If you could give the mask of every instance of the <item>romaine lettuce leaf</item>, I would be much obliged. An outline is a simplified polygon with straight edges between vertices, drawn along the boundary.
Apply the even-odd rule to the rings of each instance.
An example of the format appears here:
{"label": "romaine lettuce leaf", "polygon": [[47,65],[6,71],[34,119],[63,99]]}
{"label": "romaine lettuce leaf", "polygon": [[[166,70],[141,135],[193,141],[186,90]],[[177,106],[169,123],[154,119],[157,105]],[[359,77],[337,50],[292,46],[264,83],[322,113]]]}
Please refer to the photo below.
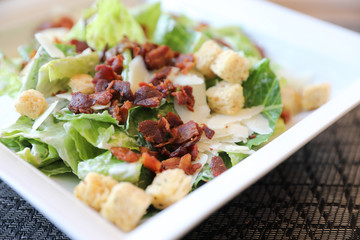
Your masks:
{"label": "romaine lettuce leaf", "polygon": [[66,165],[65,164],[63,161],[57,161],[55,162],[50,164],[43,167],[40,167],[39,170],[43,172],[45,175],[50,176],[56,175],[59,174],[68,173],[72,172],[71,168]]}
{"label": "romaine lettuce leaf", "polygon": [[43,93],[45,97],[49,96],[56,93],[61,90],[66,88],[69,80],[72,76],[76,74],[87,73],[94,71],[96,65],[98,64],[99,60],[98,54],[95,52],[88,53],[84,53],[76,56],[69,56],[64,58],[52,60],[41,66],[39,70],[39,78],[35,89]]}
{"label": "romaine lettuce leaf", "polygon": [[85,114],[81,113],[79,114],[75,114],[70,111],[71,110],[65,109],[54,113],[55,118],[59,120],[66,121],[68,121],[78,119],[83,119],[94,120],[100,122],[115,124],[118,124],[118,121],[109,114],[106,110],[101,113]]}
{"label": "romaine lettuce leaf", "polygon": [[131,9],[131,13],[135,18],[138,23],[145,28],[145,31],[147,38],[151,40],[153,37],[154,32],[156,28],[157,22],[160,16],[161,12],[161,5],[158,1],[158,3],[152,3],[141,5],[138,7]]}
{"label": "romaine lettuce leaf", "polygon": [[140,24],[137,23],[134,17],[130,14],[122,3],[118,0],[98,0],[96,6],[98,11],[86,22],[88,22],[85,28],[85,33],[86,41],[90,47],[100,51],[104,49],[106,45],[110,48],[114,46],[126,35],[130,40],[135,41],[142,43],[145,41],[145,36]]}
{"label": "romaine lettuce leaf", "polygon": [[[274,130],[275,125],[282,111],[282,107],[281,100],[279,83],[276,76],[273,72],[270,67],[270,63],[269,59],[263,59],[256,64],[252,70],[249,77],[243,84],[243,90],[245,101],[245,108],[249,108],[255,106],[263,105],[264,107],[262,114],[269,122],[270,128]],[[250,148],[253,146],[256,146],[268,140],[272,133],[264,135],[257,135],[254,139],[249,139],[246,145]]]}
{"label": "romaine lettuce leaf", "polygon": [[106,152],[96,157],[97,158],[87,160],[79,163],[78,168],[78,174],[79,178],[84,179],[89,172],[96,172],[100,174],[109,176],[113,177],[116,181],[126,181],[136,183],[139,179],[140,174],[142,167],[141,161],[133,163],[129,163],[118,159],[113,156],[110,151],[106,151]]}
{"label": "romaine lettuce leaf", "polygon": [[168,45],[172,50],[181,52],[182,53],[191,53],[197,51],[200,47],[208,38],[207,36],[200,32],[187,27],[179,23],[175,20],[168,14],[162,14],[159,19],[157,25],[155,32],[154,31],[153,41],[158,44]]}
{"label": "romaine lettuce leaf", "polygon": [[6,68],[1,66],[0,69],[0,96],[3,95],[7,95],[13,98],[15,98],[18,94],[21,88],[22,84],[19,74],[9,70]]}

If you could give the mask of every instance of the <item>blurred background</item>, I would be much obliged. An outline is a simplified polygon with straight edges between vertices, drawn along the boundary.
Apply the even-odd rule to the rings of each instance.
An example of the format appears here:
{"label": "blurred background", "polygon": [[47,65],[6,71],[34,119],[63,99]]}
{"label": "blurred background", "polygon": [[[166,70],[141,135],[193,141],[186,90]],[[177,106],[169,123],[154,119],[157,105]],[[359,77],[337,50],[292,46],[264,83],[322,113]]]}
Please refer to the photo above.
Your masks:
{"label": "blurred background", "polygon": [[355,31],[360,32],[360,0],[269,0],[269,1],[295,10],[321,19],[347,28]]}

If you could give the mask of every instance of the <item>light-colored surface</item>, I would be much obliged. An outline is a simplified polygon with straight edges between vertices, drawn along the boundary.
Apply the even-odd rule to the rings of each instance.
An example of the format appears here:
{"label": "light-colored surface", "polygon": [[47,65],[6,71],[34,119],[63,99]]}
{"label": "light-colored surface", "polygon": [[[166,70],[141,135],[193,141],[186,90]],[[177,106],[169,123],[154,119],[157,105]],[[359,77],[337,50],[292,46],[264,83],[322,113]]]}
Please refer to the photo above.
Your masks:
{"label": "light-colored surface", "polygon": [[[212,212],[271,170],[304,144],[360,102],[360,96],[357,91],[360,87],[360,75],[358,71],[358,56],[360,56],[360,38],[359,34],[289,11],[266,2],[249,0],[245,1],[216,1],[212,2],[204,0],[193,1],[187,0],[174,2],[170,0],[165,2],[164,7],[175,12],[183,12],[191,16],[217,25],[232,24],[238,24],[243,26],[245,30],[259,45],[263,46],[269,56],[277,62],[295,73],[309,71],[314,73],[314,79],[317,83],[326,81],[332,84],[332,93],[330,102],[313,112],[303,114],[296,120],[300,121],[285,133],[263,148],[239,164],[192,193],[184,199],[166,209],[141,225],[129,234],[125,234],[101,217],[94,211],[80,202],[71,193],[76,181],[73,176],[56,177],[51,180],[8,150],[0,145],[0,177],[11,186],[69,236],[75,239],[117,239],[124,237],[131,239],[172,239],[183,234]],[[14,39],[21,37],[23,32],[9,30],[0,34],[11,34]],[[18,30],[25,26],[19,25]]]}

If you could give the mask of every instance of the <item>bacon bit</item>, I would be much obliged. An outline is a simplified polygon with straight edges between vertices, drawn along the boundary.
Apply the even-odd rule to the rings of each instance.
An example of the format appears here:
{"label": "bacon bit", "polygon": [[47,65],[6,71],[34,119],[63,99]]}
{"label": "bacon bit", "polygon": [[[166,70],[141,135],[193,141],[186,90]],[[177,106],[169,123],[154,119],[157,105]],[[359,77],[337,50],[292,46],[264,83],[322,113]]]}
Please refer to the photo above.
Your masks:
{"label": "bacon bit", "polygon": [[84,41],[80,41],[75,39],[73,39],[69,42],[71,45],[75,45],[76,52],[78,53],[82,53],[85,49],[89,48],[88,44]]}
{"label": "bacon bit", "polygon": [[108,89],[114,89],[116,92],[114,98],[120,99],[122,101],[126,100],[133,101],[134,101],[135,97],[130,87],[130,83],[126,81],[125,81],[116,80],[112,81],[108,87]]}
{"label": "bacon bit", "polygon": [[169,157],[180,157],[188,153],[188,149],[185,147],[181,146],[179,147],[174,151],[170,153]]}
{"label": "bacon bit", "polygon": [[100,64],[102,65],[97,65],[95,69],[97,71],[94,77],[93,83],[94,82],[95,84],[97,80],[100,79],[104,79],[108,81],[109,82],[113,81],[111,80],[116,80],[118,77],[116,73],[114,71],[112,67],[104,64]]}
{"label": "bacon bit", "polygon": [[187,74],[190,69],[195,65],[195,62],[193,54],[180,54],[175,60],[175,66],[179,68],[183,74]]}
{"label": "bacon bit", "polygon": [[155,75],[151,81],[149,82],[155,86],[157,86],[164,82],[167,78],[167,76],[171,73],[172,67],[169,66],[160,71],[155,73]]}
{"label": "bacon bit", "polygon": [[287,110],[283,108],[282,112],[280,116],[284,121],[286,123],[288,123],[291,119],[291,115],[290,111]]}
{"label": "bacon bit", "polygon": [[107,80],[103,79],[99,79],[96,81],[95,88],[95,92],[101,92],[106,90],[107,89],[109,84]]}
{"label": "bacon bit", "polygon": [[109,104],[113,96],[109,90],[105,91],[99,92],[97,92],[89,95],[89,98],[94,100],[94,103],[97,104],[101,105],[105,105]]}
{"label": "bacon bit", "polygon": [[179,105],[185,105],[189,110],[193,112],[194,111],[193,106],[194,108],[195,100],[193,94],[192,95],[193,90],[191,86],[185,85],[187,86],[180,87],[180,91],[174,92],[170,94],[173,96],[175,96]]}
{"label": "bacon bit", "polygon": [[160,102],[164,96],[165,95],[156,89],[150,86],[147,86],[145,85],[136,90],[135,95],[134,105],[148,107],[156,107],[160,105]]}
{"label": "bacon bit", "polygon": [[175,128],[177,130],[177,134],[175,143],[180,144],[190,140],[200,135],[199,126],[197,123],[191,120],[185,124],[183,124]]}
{"label": "bacon bit", "polygon": [[144,60],[146,65],[149,70],[159,69],[162,67],[167,66],[172,64],[173,53],[169,47],[164,45],[161,45],[151,50],[145,55]]}
{"label": "bacon bit", "polygon": [[208,139],[212,139],[213,135],[214,137],[215,131],[211,129],[205,124],[201,124],[202,130],[204,131],[205,135]]}
{"label": "bacon bit", "polygon": [[161,82],[160,84],[156,86],[156,89],[164,94],[166,98],[169,94],[170,93],[176,91],[176,88],[173,83],[170,79],[166,79],[165,82]]}
{"label": "bacon bit", "polygon": [[200,163],[192,164],[191,161],[191,155],[189,154],[187,154],[182,157],[181,158],[179,166],[180,169],[184,170],[184,172],[188,175],[193,175],[197,170],[197,169],[201,168],[202,165]]}
{"label": "bacon bit", "polygon": [[140,158],[141,155],[132,151],[128,148],[124,147],[111,147],[110,150],[112,153],[117,159],[132,163],[133,162],[137,162]]}
{"label": "bacon bit", "polygon": [[169,123],[170,124],[170,128],[176,127],[182,125],[183,123],[183,122],[179,116],[173,112],[168,112],[165,118],[166,118],[166,119]]}
{"label": "bacon bit", "polygon": [[111,58],[106,61],[106,64],[111,66],[115,73],[120,74],[121,74],[121,73],[123,69],[123,62],[124,58],[123,55],[120,54]]}
{"label": "bacon bit", "polygon": [[189,151],[191,155],[192,159],[192,161],[195,161],[198,155],[198,149],[197,145],[191,145],[193,146],[189,147]]}
{"label": "bacon bit", "polygon": [[142,133],[146,141],[150,142],[151,143],[157,144],[161,143],[165,140],[165,136],[166,132],[159,126],[158,122],[151,120],[146,120],[139,123],[138,126],[139,131]]}
{"label": "bacon bit", "polygon": [[43,23],[38,27],[36,31],[40,31],[51,28],[58,28],[62,27],[65,28],[70,29],[73,27],[74,23],[71,18],[63,16],[64,17],[62,17],[56,21],[47,21]]}
{"label": "bacon bit", "polygon": [[158,152],[154,151],[153,151],[150,149],[146,147],[142,146],[139,147],[140,151],[141,154],[145,152],[151,155],[152,156],[156,157],[160,154]]}
{"label": "bacon bit", "polygon": [[146,152],[142,153],[142,162],[144,166],[145,167],[149,169],[154,172],[161,172],[162,168],[161,162],[158,159]]}
{"label": "bacon bit", "polygon": [[72,98],[69,105],[69,110],[74,113],[76,114],[79,113],[93,113],[94,111],[94,110],[90,108],[95,104],[95,101],[87,95],[84,94],[80,92],[75,92],[74,94],[73,92]]}
{"label": "bacon bit", "polygon": [[249,138],[249,139],[253,139],[256,138],[256,134],[252,134],[254,135],[250,135]]}
{"label": "bacon bit", "polygon": [[31,60],[36,54],[37,52],[37,50],[33,50],[30,54],[29,56]]}
{"label": "bacon bit", "polygon": [[213,156],[215,157],[212,157],[210,165],[213,173],[214,177],[216,177],[226,171],[227,169],[224,163],[222,158],[218,156]]}
{"label": "bacon bit", "polygon": [[118,120],[119,124],[124,124],[126,121],[128,116],[128,112],[131,107],[131,103],[130,101],[126,101],[120,108],[118,104],[119,104],[118,100],[114,100],[111,105],[109,109],[110,114],[115,118]]}
{"label": "bacon bit", "polygon": [[171,169],[178,168],[180,163],[180,159],[182,158],[178,157],[172,157],[174,158],[170,158],[161,162],[162,166],[163,169],[168,170],[166,169]]}
{"label": "bacon bit", "polygon": [[166,118],[165,118],[160,115],[161,116],[157,116],[160,118],[158,122],[159,127],[165,129],[167,133],[168,132],[169,134],[170,130],[170,125]]}

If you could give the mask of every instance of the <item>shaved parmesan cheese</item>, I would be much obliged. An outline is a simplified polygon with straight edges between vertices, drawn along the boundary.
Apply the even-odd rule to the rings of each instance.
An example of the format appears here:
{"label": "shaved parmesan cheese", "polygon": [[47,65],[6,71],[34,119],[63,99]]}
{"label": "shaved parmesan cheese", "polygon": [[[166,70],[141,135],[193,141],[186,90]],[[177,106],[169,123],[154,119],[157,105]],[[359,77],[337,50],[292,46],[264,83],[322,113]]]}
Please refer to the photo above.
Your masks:
{"label": "shaved parmesan cheese", "polygon": [[257,114],[251,118],[243,121],[243,122],[250,130],[259,134],[268,134],[272,132],[272,129],[270,128],[268,120],[260,114]]}
{"label": "shaved parmesan cheese", "polygon": [[148,82],[151,80],[151,76],[146,67],[142,57],[141,56],[137,56],[132,60],[130,61],[129,66],[129,79],[131,91],[135,93],[135,92],[139,87],[139,83],[144,82]]}
{"label": "shaved parmesan cheese", "polygon": [[32,127],[32,131],[38,130],[37,129],[47,118],[52,112],[55,108],[58,103],[58,101],[56,101],[52,103],[42,115],[38,118],[37,118]]}
{"label": "shaved parmesan cheese", "polygon": [[204,83],[204,79],[201,77],[200,77],[197,75],[189,73],[190,74],[183,75],[185,74],[180,74],[174,78],[173,83],[181,86],[190,85],[200,85]]}
{"label": "shaved parmesan cheese", "polygon": [[65,99],[69,101],[71,101],[72,97],[72,94],[68,92],[64,93],[58,94],[56,94],[56,97],[63,99]]}
{"label": "shaved parmesan cheese", "polygon": [[43,31],[35,34],[35,38],[51,57],[56,58],[64,58],[65,56],[63,52],[54,45],[54,39],[57,38],[56,32],[50,31],[48,31],[52,29],[48,29],[48,30]]}
{"label": "shaved parmesan cheese", "polygon": [[93,110],[99,110],[108,109],[110,107],[110,103],[106,105],[101,105],[97,104],[91,107]]}

